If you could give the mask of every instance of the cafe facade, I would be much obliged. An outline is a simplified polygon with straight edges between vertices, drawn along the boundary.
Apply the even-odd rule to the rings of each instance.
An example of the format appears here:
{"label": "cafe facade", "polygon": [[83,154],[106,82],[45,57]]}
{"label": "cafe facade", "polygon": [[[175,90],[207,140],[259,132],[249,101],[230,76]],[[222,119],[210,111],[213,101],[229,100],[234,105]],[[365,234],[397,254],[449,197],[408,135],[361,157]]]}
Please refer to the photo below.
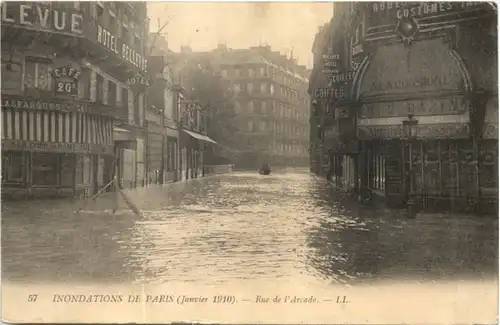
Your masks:
{"label": "cafe facade", "polygon": [[[117,168],[116,161],[120,148],[116,141],[117,127],[134,136],[127,136],[124,147],[133,149],[135,159],[138,145],[131,145],[137,138],[136,124],[140,127],[140,112],[134,113],[140,105],[140,95],[135,97],[133,91],[126,81],[145,65],[136,54],[127,54],[123,59],[123,53],[129,53],[123,45],[117,42],[124,49],[118,58],[111,58],[107,50],[99,51],[98,26],[91,12],[102,4],[65,2],[49,4],[31,2],[2,4],[2,93],[1,98],[2,122],[2,199],[27,199],[88,196],[92,195],[111,181]],[[132,72],[123,73],[125,65],[132,67]],[[133,164],[137,171],[137,158]],[[141,179],[135,174],[133,180]]]}
{"label": "cafe facade", "polygon": [[351,28],[362,28],[363,57],[357,68],[350,90],[351,101],[357,112],[356,125],[360,148],[358,159],[359,187],[373,189],[383,196],[390,207],[415,205],[424,210],[496,211],[498,202],[498,110],[496,45],[496,12],[486,3],[382,3],[365,3],[359,13],[358,23]]}

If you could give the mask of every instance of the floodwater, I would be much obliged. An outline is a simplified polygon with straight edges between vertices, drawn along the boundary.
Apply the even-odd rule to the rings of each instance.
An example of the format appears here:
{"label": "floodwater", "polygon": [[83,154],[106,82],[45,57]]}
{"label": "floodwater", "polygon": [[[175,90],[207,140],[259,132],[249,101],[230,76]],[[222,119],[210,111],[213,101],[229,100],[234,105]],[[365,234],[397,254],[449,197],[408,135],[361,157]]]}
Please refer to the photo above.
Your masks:
{"label": "floodwater", "polygon": [[254,280],[314,281],[324,283],[359,283],[386,280],[406,280],[417,281],[485,279],[498,278],[498,224],[496,218],[460,215],[422,214],[411,220],[403,211],[392,211],[376,206],[363,206],[326,184],[324,180],[303,171],[295,171],[264,176],[251,172],[241,172],[134,190],[128,194],[143,213],[142,217],[134,215],[122,201],[119,211],[113,214],[112,195],[108,194],[86,204],[64,200],[27,202],[2,202],[2,280],[36,283],[50,282],[67,283],[162,283],[173,280],[204,284],[226,284],[247,279]]}

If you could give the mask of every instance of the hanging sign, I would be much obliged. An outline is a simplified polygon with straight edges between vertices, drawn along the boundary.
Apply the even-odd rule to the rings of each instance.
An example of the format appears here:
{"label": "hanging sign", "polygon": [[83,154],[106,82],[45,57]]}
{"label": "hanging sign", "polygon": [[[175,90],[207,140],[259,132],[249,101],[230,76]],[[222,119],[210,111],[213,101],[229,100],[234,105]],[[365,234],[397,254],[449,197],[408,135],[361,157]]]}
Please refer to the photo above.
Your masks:
{"label": "hanging sign", "polygon": [[52,70],[52,75],[56,82],[56,88],[55,90],[57,94],[63,94],[72,96],[76,96],[78,92],[78,80],[82,73],[78,69],[67,66],[63,66]]}

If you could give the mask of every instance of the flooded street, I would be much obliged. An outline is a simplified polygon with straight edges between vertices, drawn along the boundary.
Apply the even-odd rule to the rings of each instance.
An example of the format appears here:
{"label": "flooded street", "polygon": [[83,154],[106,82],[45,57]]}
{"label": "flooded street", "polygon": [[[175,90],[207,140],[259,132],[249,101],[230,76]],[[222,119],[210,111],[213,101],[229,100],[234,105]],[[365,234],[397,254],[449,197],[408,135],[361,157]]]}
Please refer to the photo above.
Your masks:
{"label": "flooded street", "polygon": [[109,194],[85,205],[80,213],[73,213],[83,204],[64,201],[2,203],[2,273],[4,281],[78,283],[92,282],[145,283],[163,283],[169,281],[180,281],[212,285],[244,280],[300,281],[330,284],[402,279],[416,281],[464,279],[491,279],[497,275],[497,219],[491,218],[430,214],[421,214],[415,219],[408,219],[404,212],[387,210],[373,206],[362,206],[325,184],[324,180],[303,172],[294,172],[261,176],[251,172],[241,172],[134,190],[129,195],[143,213],[143,218],[136,217],[122,202],[116,214],[112,214],[112,200]]}

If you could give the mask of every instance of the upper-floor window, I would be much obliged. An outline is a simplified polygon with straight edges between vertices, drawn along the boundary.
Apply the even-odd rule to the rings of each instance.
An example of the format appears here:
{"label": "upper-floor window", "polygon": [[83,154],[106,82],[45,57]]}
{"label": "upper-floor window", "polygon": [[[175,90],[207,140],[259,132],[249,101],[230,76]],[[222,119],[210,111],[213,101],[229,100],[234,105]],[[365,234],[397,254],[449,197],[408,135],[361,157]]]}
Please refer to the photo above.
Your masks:
{"label": "upper-floor window", "polygon": [[98,74],[96,76],[96,102],[99,103],[103,103],[104,97],[104,77]]}
{"label": "upper-floor window", "polygon": [[237,84],[234,85],[235,92],[238,93],[241,91],[241,85],[237,83]]}
{"label": "upper-floor window", "polygon": [[262,103],[262,113],[267,114],[267,104],[264,100]]}
{"label": "upper-floor window", "polygon": [[48,91],[52,89],[52,78],[50,74],[52,69],[51,64],[47,62],[41,61],[37,61],[36,58],[26,58],[25,77],[25,86],[28,88],[35,88],[40,90],[44,90]]}
{"label": "upper-floor window", "polygon": [[248,71],[249,78],[250,76],[251,78],[254,77],[254,69],[253,68],[249,68]]}
{"label": "upper-floor window", "polygon": [[81,1],[73,1],[72,3],[72,7],[76,10],[80,10],[81,9],[80,2]]}
{"label": "upper-floor window", "polygon": [[241,76],[241,72],[240,69],[236,68],[238,69],[235,69],[235,75],[236,77],[240,77]]}
{"label": "upper-floor window", "polygon": [[22,78],[22,63],[18,56],[8,55],[1,58],[2,88],[4,90],[10,89],[15,90],[21,90]]}
{"label": "upper-floor window", "polygon": [[251,83],[247,83],[247,89],[248,93],[252,93],[254,89],[254,85],[252,81]]}
{"label": "upper-floor window", "polygon": [[267,83],[261,83],[260,86],[260,90],[262,93],[266,93],[267,91]]}
{"label": "upper-floor window", "polygon": [[248,111],[249,113],[253,113],[254,111],[254,103],[251,99],[247,104]]}
{"label": "upper-floor window", "polygon": [[224,68],[221,72],[221,75],[223,78],[227,78],[228,76],[228,71],[225,69]]}
{"label": "upper-floor window", "polygon": [[275,89],[273,84],[271,84],[270,87],[270,93],[273,94],[274,94]]}
{"label": "upper-floor window", "polygon": [[266,74],[266,68],[264,67],[260,67],[260,76],[265,76]]}
{"label": "upper-floor window", "polygon": [[112,82],[113,81],[108,81],[108,95],[107,104],[112,106],[116,106],[117,92],[117,87],[116,83]]}

